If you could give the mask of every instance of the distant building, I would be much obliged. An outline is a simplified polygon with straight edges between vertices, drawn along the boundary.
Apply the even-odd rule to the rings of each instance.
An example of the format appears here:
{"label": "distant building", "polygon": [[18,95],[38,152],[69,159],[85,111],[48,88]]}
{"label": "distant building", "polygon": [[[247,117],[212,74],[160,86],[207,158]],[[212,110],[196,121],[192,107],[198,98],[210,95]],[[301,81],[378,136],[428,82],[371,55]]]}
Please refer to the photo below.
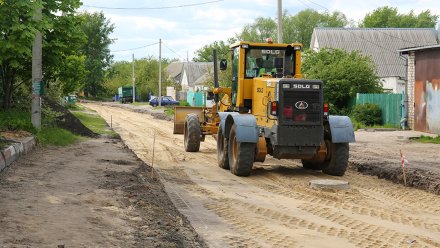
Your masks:
{"label": "distant building", "polygon": [[192,91],[203,90],[213,71],[213,62],[174,62],[170,64],[166,69],[168,77],[173,80],[177,83],[181,84],[182,88],[182,91]]}
{"label": "distant building", "polygon": [[316,51],[322,48],[337,48],[349,51],[359,51],[361,54],[370,56],[377,67],[377,74],[381,81],[385,91],[396,93],[400,93],[404,92],[407,79],[406,63],[406,59],[400,56],[397,50],[409,47],[430,46],[439,44],[439,38],[437,30],[428,28],[315,28],[312,35],[310,48]]}
{"label": "distant building", "polygon": [[407,70],[408,80],[408,124],[413,130],[440,134],[440,45],[431,45],[433,46],[428,46],[408,48],[399,50],[400,54],[408,58],[408,66]]}

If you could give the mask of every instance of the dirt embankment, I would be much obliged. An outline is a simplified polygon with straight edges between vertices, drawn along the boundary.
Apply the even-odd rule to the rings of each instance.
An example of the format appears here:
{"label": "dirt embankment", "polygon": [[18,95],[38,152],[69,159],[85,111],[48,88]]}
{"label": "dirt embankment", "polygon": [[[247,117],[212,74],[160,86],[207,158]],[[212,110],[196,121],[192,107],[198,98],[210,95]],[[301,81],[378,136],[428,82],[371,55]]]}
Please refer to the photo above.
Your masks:
{"label": "dirt embankment", "polygon": [[0,247],[202,247],[206,246],[184,216],[178,212],[165,192],[162,184],[156,177],[151,175],[151,168],[141,161],[119,141],[101,138],[88,140],[66,148],[51,147],[46,149],[39,149],[15,162],[10,168],[0,175],[0,224],[1,228]]}
{"label": "dirt embankment", "polygon": [[[94,109],[109,122],[112,117],[114,130],[118,132],[126,144],[146,163],[151,163],[154,154],[154,166],[158,172],[172,201],[177,207],[190,221],[199,234],[213,247],[392,247],[440,247],[440,199],[437,195],[358,173],[349,169],[344,177],[333,177],[316,171],[304,170],[298,161],[278,160],[268,157],[264,163],[255,163],[250,177],[237,177],[217,166],[216,153],[216,141],[210,136],[201,144],[200,152],[190,153],[183,151],[183,135],[172,135],[173,123],[155,119],[152,116],[103,105],[89,104],[87,106]],[[355,161],[366,163],[377,156],[378,161],[393,149],[387,151],[382,147],[389,144],[371,143],[367,136],[364,141],[358,138],[358,143],[351,146]],[[351,189],[344,191],[328,191],[309,188],[309,181],[315,179],[341,179],[349,182]],[[413,153],[404,151],[410,162],[414,163]],[[380,150],[378,154],[372,153],[364,148],[368,148],[372,151]]]}
{"label": "dirt embankment", "polygon": [[350,167],[364,174],[375,176],[392,181],[399,184],[404,184],[404,182],[400,152],[402,152],[406,160],[405,168],[407,184],[409,186],[425,190],[436,194],[440,194],[440,152],[439,154],[440,145],[436,144],[429,144],[416,142],[409,139],[411,137],[418,137],[423,133],[411,131],[375,132],[369,132],[361,131],[356,133],[357,142],[350,145]]}

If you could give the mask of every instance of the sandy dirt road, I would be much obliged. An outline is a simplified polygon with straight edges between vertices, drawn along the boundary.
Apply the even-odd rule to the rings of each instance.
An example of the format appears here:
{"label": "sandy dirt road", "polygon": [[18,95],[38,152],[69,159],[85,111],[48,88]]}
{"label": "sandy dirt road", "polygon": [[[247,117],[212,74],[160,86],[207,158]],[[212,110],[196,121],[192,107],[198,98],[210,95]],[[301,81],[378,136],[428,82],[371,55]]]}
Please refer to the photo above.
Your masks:
{"label": "sandy dirt road", "polygon": [[108,121],[112,120],[114,130],[118,132],[126,144],[146,163],[151,164],[153,152],[153,136],[156,140],[154,165],[163,181],[171,198],[180,211],[186,215],[196,229],[211,247],[440,247],[440,200],[438,196],[418,189],[408,188],[383,180],[350,171],[342,178],[350,183],[351,187],[348,191],[325,191],[312,189],[307,186],[311,179],[336,179],[318,172],[304,170],[298,162],[269,159],[264,163],[256,163],[250,177],[237,177],[217,166],[215,140],[208,136],[198,153],[185,153],[183,147],[183,136],[172,134],[172,122],[155,119],[149,115],[132,112],[124,109],[95,104],[84,104],[95,110]]}
{"label": "sandy dirt road", "polygon": [[21,158],[0,174],[0,247],[170,247],[206,247],[189,223],[175,208],[158,180],[151,177],[150,169],[119,141],[101,138],[84,140],[77,144],[66,147],[57,147],[41,148]]}

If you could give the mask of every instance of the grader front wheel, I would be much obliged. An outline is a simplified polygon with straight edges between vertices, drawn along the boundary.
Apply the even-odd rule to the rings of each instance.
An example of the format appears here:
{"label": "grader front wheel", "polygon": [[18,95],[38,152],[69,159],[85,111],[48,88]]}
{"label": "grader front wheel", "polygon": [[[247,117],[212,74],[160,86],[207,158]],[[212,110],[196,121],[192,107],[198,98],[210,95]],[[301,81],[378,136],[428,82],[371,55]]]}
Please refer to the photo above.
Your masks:
{"label": "grader front wheel", "polygon": [[236,125],[234,124],[231,129],[228,142],[228,154],[230,170],[232,174],[239,176],[248,176],[250,173],[252,168],[255,155],[256,144],[254,143],[238,142],[236,139]]}
{"label": "grader front wheel", "polygon": [[198,115],[194,114],[189,114],[191,115],[187,115],[184,128],[184,143],[185,151],[190,152],[198,152],[200,147],[201,137],[201,133],[200,124],[198,119]]}

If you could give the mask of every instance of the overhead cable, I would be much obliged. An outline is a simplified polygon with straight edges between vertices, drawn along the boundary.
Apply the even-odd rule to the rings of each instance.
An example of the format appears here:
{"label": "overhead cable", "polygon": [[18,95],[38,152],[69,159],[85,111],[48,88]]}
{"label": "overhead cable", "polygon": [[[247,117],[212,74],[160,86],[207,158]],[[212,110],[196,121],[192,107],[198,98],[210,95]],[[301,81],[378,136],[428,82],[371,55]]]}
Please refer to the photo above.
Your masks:
{"label": "overhead cable", "polygon": [[187,4],[171,6],[151,7],[111,7],[103,6],[85,5],[82,6],[86,7],[95,8],[99,9],[103,9],[122,10],[154,10],[169,9],[180,8],[196,6],[204,5],[213,3],[225,1],[223,0],[215,0],[211,1],[203,2],[199,3]]}
{"label": "overhead cable", "polygon": [[128,49],[118,50],[111,51],[112,53],[121,52],[136,50],[144,48],[155,45],[159,44],[159,42],[155,42],[157,43],[154,43],[146,45],[139,47],[132,48]]}

